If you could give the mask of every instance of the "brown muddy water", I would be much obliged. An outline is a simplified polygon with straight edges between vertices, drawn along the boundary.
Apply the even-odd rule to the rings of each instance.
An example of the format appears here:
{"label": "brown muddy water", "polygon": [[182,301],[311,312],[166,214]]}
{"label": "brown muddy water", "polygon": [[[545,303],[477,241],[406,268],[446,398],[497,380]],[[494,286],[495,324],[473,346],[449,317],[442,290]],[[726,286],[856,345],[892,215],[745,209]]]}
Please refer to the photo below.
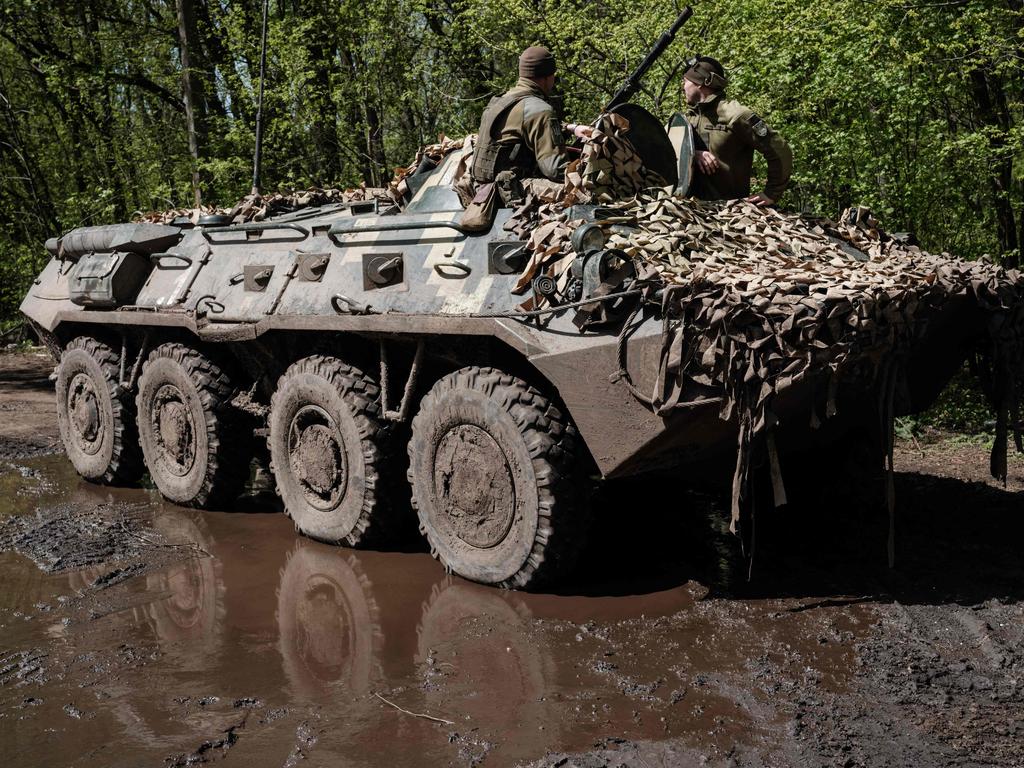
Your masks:
{"label": "brown muddy water", "polygon": [[[898,569],[885,569],[884,522],[853,517],[842,523],[819,511],[766,516],[752,585],[737,571],[716,498],[648,482],[612,487],[597,497],[597,532],[575,581],[558,594],[526,594],[481,587],[448,575],[424,552],[364,552],[328,546],[297,537],[274,499],[249,495],[228,511],[197,512],[166,504],[153,490],[103,488],[84,483],[53,449],[46,375],[0,380],[0,408],[13,414],[0,431],[0,587],[0,766],[182,766],[218,762],[246,766],[579,766],[1024,766],[1024,520],[1021,493],[969,481],[973,458],[960,456],[954,478],[928,467],[951,464],[947,455],[905,463],[899,478]],[[12,425],[32,412],[39,427],[14,433]]]}
{"label": "brown muddy water", "polygon": [[[737,740],[757,743],[783,726],[786,715],[742,681],[757,672],[755,657],[768,646],[801,656],[804,674],[839,692],[848,685],[853,650],[842,641],[864,633],[871,619],[859,609],[834,624],[828,641],[814,636],[774,637],[770,607],[755,602],[729,625],[715,626],[699,603],[708,589],[691,581],[639,594],[588,597],[526,594],[486,588],[451,577],[426,553],[356,552],[297,538],[289,520],[264,500],[244,498],[233,512],[199,512],[168,505],[150,490],[98,488],[79,480],[62,457],[26,459],[0,476],[8,551],[0,556],[0,724],[4,751],[18,765],[183,765],[220,759],[255,766],[287,766],[304,757],[350,765],[510,764],[540,758],[549,752],[587,750],[604,741],[682,739],[698,753],[725,754]],[[642,635],[653,624],[656,644]]]}

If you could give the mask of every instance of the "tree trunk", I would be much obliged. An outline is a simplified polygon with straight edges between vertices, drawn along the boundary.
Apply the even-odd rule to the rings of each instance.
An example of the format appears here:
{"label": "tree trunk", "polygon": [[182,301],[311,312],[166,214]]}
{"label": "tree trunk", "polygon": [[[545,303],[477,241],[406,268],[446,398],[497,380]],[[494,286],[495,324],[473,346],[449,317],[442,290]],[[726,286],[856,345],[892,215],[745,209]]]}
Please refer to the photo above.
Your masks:
{"label": "tree trunk", "polygon": [[999,129],[989,133],[989,143],[996,160],[989,173],[989,181],[992,194],[998,241],[1001,252],[1006,255],[1005,263],[1007,267],[1014,268],[1018,265],[1020,244],[1011,196],[1013,185],[1013,156],[1006,151],[1006,139],[1009,129],[1009,115],[1001,82],[989,71],[977,68],[968,73],[977,116],[983,125]]}
{"label": "tree trunk", "polygon": [[202,205],[202,197],[199,170],[199,141],[196,117],[196,94],[197,86],[191,68],[191,47],[195,32],[195,15],[192,0],[176,0],[177,10],[177,21],[183,94],[188,138],[189,151],[192,161],[192,182],[195,208]]}

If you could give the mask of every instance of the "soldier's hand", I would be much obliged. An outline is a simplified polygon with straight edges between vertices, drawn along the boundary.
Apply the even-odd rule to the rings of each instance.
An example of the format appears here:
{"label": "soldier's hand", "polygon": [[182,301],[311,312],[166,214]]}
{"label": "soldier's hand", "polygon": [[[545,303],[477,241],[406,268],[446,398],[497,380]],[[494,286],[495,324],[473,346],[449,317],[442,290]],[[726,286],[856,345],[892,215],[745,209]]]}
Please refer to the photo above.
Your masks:
{"label": "soldier's hand", "polygon": [[766,207],[774,204],[775,200],[761,193],[744,198],[747,202],[751,202],[760,207]]}
{"label": "soldier's hand", "polygon": [[712,152],[704,150],[697,153],[696,158],[698,167],[701,172],[711,175],[719,170],[720,164],[716,156]]}
{"label": "soldier's hand", "polygon": [[573,133],[578,138],[590,138],[593,133],[593,129],[591,126],[579,124],[570,123],[565,126],[566,130]]}

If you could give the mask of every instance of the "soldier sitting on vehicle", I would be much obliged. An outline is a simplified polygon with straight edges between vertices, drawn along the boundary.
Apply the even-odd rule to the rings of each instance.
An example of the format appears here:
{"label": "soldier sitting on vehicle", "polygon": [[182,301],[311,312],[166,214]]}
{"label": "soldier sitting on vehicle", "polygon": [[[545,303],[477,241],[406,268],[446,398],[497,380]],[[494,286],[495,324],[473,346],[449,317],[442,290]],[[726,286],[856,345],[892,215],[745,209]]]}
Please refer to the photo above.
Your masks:
{"label": "soldier sitting on vehicle", "polygon": [[[530,179],[547,179],[560,185],[569,157],[564,144],[562,127],[554,108],[548,100],[554,90],[556,77],[555,58],[545,46],[531,46],[521,53],[518,66],[519,78],[515,86],[502,96],[493,98],[483,113],[474,149],[470,173],[475,189],[494,182],[504,206],[515,205],[523,196],[523,181]],[[572,126],[577,136],[589,135],[591,129],[586,126]]]}
{"label": "soldier sitting on vehicle", "polygon": [[[773,130],[752,110],[733,100],[725,98],[724,91],[727,82],[722,65],[713,58],[701,56],[692,60],[683,77],[683,89],[686,101],[690,109],[687,118],[694,130],[697,171],[690,192],[695,197],[709,200],[742,198],[761,206],[772,205],[780,198],[788,185],[792,170],[792,152],[785,140]],[[767,160],[768,176],[764,192],[751,195],[751,175],[754,149]]]}

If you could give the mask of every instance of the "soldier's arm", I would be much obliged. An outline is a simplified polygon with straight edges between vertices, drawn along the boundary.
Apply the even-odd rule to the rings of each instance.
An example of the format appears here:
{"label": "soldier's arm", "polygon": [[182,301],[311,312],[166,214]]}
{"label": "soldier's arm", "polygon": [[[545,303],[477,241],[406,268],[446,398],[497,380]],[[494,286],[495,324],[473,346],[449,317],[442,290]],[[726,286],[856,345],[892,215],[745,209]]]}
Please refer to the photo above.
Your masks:
{"label": "soldier's arm", "polygon": [[783,137],[771,128],[757,114],[748,111],[742,118],[745,130],[753,146],[766,160],[768,170],[764,196],[776,202],[782,195],[788,186],[791,177],[793,157],[790,147]]}
{"label": "soldier's arm", "polygon": [[703,138],[698,130],[699,121],[689,114],[686,119],[690,124],[694,147],[694,155],[695,163],[699,171],[706,174],[711,175],[717,172],[720,166],[718,159],[708,148]]}
{"label": "soldier's arm", "polygon": [[531,99],[524,105],[523,132],[527,144],[533,152],[540,170],[545,177],[555,181],[562,181],[565,169],[569,161],[564,142],[561,124],[550,106],[541,102],[543,107],[533,104]]}

